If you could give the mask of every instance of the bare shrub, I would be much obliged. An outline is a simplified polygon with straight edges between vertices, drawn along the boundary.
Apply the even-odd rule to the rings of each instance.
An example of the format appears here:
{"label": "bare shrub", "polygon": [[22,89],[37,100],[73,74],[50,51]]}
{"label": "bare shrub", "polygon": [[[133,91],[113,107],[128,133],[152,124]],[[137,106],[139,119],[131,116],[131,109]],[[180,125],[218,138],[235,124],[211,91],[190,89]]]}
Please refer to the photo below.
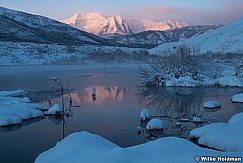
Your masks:
{"label": "bare shrub", "polygon": [[151,62],[149,68],[144,68],[140,67],[140,76],[143,80],[143,84],[152,85],[158,85],[156,84],[164,85],[166,80],[171,78],[173,77],[177,78],[185,76],[189,76],[193,78],[194,79],[198,79],[202,73],[204,73],[203,67],[200,62],[200,57],[198,54],[198,50],[192,49],[184,45],[181,46],[176,48],[177,49],[169,50],[168,49],[167,53],[162,56],[155,57]]}

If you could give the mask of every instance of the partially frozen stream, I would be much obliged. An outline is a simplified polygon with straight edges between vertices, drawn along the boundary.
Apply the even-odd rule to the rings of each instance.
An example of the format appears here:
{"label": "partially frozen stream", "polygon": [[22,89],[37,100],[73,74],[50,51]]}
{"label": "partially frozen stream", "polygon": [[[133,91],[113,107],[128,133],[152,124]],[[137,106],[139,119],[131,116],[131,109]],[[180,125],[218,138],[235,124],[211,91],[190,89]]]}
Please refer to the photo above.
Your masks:
{"label": "partially frozen stream", "polygon": [[[61,118],[48,116],[43,119],[32,119],[21,124],[5,128],[0,128],[0,162],[33,162],[40,153],[56,145],[59,140],[73,132],[86,131],[100,135],[122,147],[126,147],[150,141],[145,137],[152,138],[143,130],[138,136],[137,128],[140,124],[139,113],[146,105],[155,117],[161,117],[166,127],[163,134],[158,136],[175,136],[187,138],[190,130],[205,123],[212,122],[225,122],[235,113],[243,111],[242,105],[233,105],[230,100],[231,96],[242,91],[238,88],[162,88],[158,87],[144,88],[138,87],[139,78],[137,77],[138,65],[93,65],[91,66],[52,66],[40,67],[36,66],[16,67],[0,67],[0,90],[7,90],[22,89],[28,92],[26,95],[34,102],[41,103],[43,106],[48,107],[47,99],[52,85],[53,84],[51,80],[53,76],[57,77],[64,85],[68,84],[74,104],[81,107],[72,108],[73,116]],[[202,107],[202,103],[208,100],[216,100],[221,102],[222,108],[213,112],[205,111]],[[182,118],[191,116],[200,116],[204,118],[204,123],[182,122],[183,127],[174,125]],[[52,102],[57,103],[61,102],[57,92]],[[92,88],[96,88],[96,99],[94,100],[91,94]]]}

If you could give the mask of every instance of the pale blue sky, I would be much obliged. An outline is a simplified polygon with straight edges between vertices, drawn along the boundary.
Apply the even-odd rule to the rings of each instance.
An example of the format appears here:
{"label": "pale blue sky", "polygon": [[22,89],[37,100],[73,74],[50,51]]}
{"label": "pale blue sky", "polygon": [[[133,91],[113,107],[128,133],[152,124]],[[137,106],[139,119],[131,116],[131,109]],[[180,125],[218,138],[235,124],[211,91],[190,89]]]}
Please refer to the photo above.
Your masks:
{"label": "pale blue sky", "polygon": [[58,20],[62,20],[70,17],[78,12],[84,13],[93,12],[99,12],[103,15],[120,15],[125,18],[142,18],[154,20],[156,21],[172,19],[177,20],[181,20],[193,24],[224,24],[232,21],[239,18],[243,17],[243,0],[0,0],[0,6],[23,11],[36,14],[42,15]]}

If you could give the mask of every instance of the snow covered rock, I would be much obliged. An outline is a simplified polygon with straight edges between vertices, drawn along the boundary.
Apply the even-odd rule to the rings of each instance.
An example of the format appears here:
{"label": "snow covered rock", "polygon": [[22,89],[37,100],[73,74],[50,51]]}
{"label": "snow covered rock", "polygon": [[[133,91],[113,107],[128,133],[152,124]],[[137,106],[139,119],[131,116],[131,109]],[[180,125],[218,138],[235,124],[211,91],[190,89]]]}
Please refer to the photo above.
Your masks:
{"label": "snow covered rock", "polygon": [[153,119],[152,119],[147,123],[146,128],[147,130],[158,129],[163,129],[163,121],[160,119],[155,119],[157,118]]}
{"label": "snow covered rock", "polygon": [[197,86],[197,84],[198,82],[191,78],[192,77],[186,76],[184,77],[179,77],[178,79],[174,78],[174,77],[167,81],[166,82],[166,86],[173,86],[188,87],[193,87]]}
{"label": "snow covered rock", "polygon": [[0,91],[0,97],[11,96],[15,96],[20,95],[25,93],[23,90],[19,89],[20,90],[6,91]]}
{"label": "snow covered rock", "polygon": [[202,117],[192,117],[192,122],[196,123],[200,123],[204,121]]}
{"label": "snow covered rock", "polygon": [[214,157],[221,156],[242,157],[243,153],[241,152],[232,153],[226,152],[221,152],[199,147],[187,140],[179,138],[173,137],[162,138],[143,144],[125,148],[122,148],[97,135],[91,134],[87,132],[78,132],[70,135],[61,141],[54,147],[42,153],[36,158],[35,163],[51,162],[54,163],[78,162],[93,163],[99,162],[114,163],[112,162],[121,163],[133,163],[137,162],[142,163],[161,163],[159,162],[173,163],[178,162],[195,163],[195,156],[210,156]]}
{"label": "snow covered rock", "polygon": [[18,116],[12,115],[14,116],[9,115],[11,116],[0,116],[0,126],[5,126],[18,124],[22,123],[22,119]]}
{"label": "snow covered rock", "polygon": [[141,120],[147,120],[151,118],[151,114],[149,110],[148,109],[144,109],[140,112],[140,116]]}
{"label": "snow covered rock", "polygon": [[242,129],[243,123],[243,113],[239,113],[230,118],[232,119],[230,119],[227,123],[213,123],[199,128],[193,129],[190,133],[190,138],[198,138],[198,143],[204,145],[217,149],[229,152],[243,152],[243,138],[242,140],[243,134],[243,127]]}
{"label": "snow covered rock", "polygon": [[12,97],[0,97],[0,103],[1,105],[5,105],[10,106],[17,103],[26,103],[30,102],[29,98],[26,97],[22,98]]}
{"label": "snow covered rock", "polygon": [[59,113],[63,111],[59,104],[55,104],[50,108],[48,110],[48,114],[52,114],[53,115]]}
{"label": "snow covered rock", "polygon": [[22,90],[19,90],[15,91],[0,91],[0,93],[2,96],[3,97],[0,96],[0,126],[4,126],[18,124],[22,123],[22,120],[26,120],[29,119],[43,116],[43,114],[41,110],[43,109],[41,105],[33,103],[29,103],[31,102],[29,98],[27,97],[22,98],[12,97],[7,97],[9,96],[16,95],[23,92]]}
{"label": "snow covered rock", "polygon": [[239,94],[233,95],[232,98],[232,102],[239,102],[243,103],[243,93],[241,93]]}
{"label": "snow covered rock", "polygon": [[221,107],[221,103],[217,101],[206,101],[208,102],[204,102],[204,107],[207,108],[213,109],[219,107]]}

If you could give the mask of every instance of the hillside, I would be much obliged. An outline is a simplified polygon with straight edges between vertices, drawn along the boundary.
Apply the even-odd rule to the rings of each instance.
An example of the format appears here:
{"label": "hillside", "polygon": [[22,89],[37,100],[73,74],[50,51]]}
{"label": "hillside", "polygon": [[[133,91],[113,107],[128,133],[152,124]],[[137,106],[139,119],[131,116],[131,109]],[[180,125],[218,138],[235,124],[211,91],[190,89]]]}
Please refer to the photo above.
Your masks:
{"label": "hillside", "polygon": [[190,26],[176,29],[172,30],[162,31],[146,31],[134,34],[120,35],[109,36],[110,39],[115,42],[131,47],[148,48],[152,48],[160,44],[164,43],[175,42],[183,40],[196,36],[203,34],[203,33],[211,31],[218,28],[220,26],[214,25],[207,25],[201,26],[197,25],[199,26]]}
{"label": "hillside", "polygon": [[230,52],[239,53],[243,53],[243,23],[243,18],[240,19],[235,21],[231,23],[225,25],[219,28],[207,33],[194,37],[191,38],[183,41],[171,43],[166,43],[158,46],[150,50],[149,50],[151,54],[158,54],[168,50],[168,48],[172,48],[172,46],[174,50],[177,46],[184,45],[198,49],[200,53],[206,53],[210,52],[214,53],[218,52],[225,53]]}
{"label": "hillside", "polygon": [[86,44],[107,45],[112,44],[106,40],[102,38],[86,32],[78,30],[70,26],[48,18],[43,16],[35,15],[22,12],[8,9],[0,7],[0,22],[1,20],[0,29],[0,41],[22,42],[45,43],[71,44]]}

